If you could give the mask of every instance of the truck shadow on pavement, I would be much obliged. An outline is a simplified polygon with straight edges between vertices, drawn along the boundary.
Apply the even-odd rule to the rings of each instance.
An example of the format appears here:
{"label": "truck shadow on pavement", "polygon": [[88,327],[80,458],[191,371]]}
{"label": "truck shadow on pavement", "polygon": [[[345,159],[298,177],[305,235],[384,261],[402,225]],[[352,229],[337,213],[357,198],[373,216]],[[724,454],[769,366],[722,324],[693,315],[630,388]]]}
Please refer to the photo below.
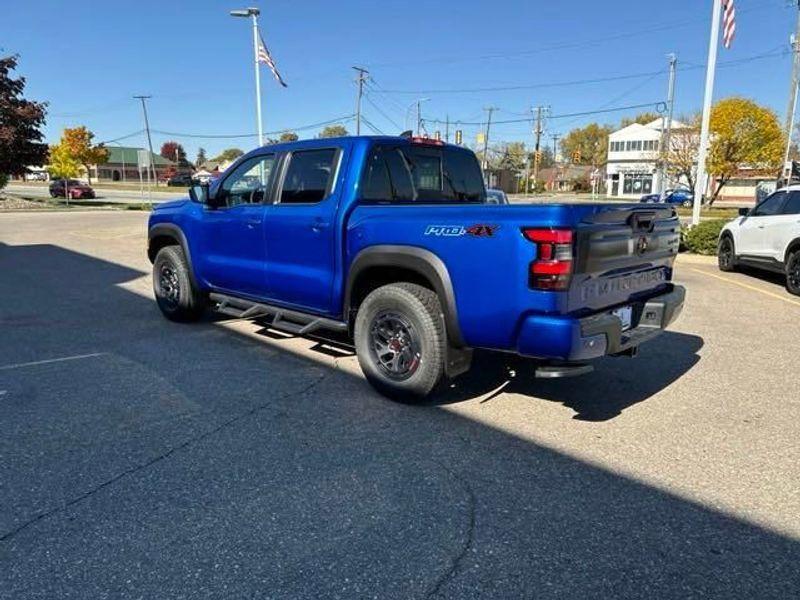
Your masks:
{"label": "truck shadow on pavement", "polygon": [[[795,597],[800,589],[800,542],[671,492],[549,448],[439,406],[405,406],[383,400],[358,376],[208,322],[187,326],[165,322],[150,299],[124,288],[144,273],[138,270],[54,246],[0,246],[0,470],[0,596],[9,598],[60,597],[492,598]],[[604,419],[667,385],[693,365],[702,342],[694,336],[667,334],[665,350],[645,355],[641,363],[614,362],[591,379],[508,384],[574,408],[584,418]],[[489,357],[498,373],[478,374],[461,385],[478,392],[499,380],[507,361]],[[614,400],[598,413],[590,404],[612,392]],[[653,380],[626,391],[638,377],[632,364]],[[597,388],[603,378],[611,379],[606,391]],[[564,427],[587,427],[565,419]]]}
{"label": "truck shadow on pavement", "polygon": [[700,359],[698,352],[704,344],[701,337],[667,330],[653,341],[644,344],[637,358],[606,358],[594,362],[594,372],[573,378],[553,379],[539,379],[534,377],[535,361],[526,358],[502,353],[481,351],[475,353],[473,371],[455,380],[450,388],[433,402],[445,404],[487,395],[481,402],[488,402],[501,393],[514,393],[561,403],[575,411],[574,419],[589,421],[606,421],[618,416],[627,408],[646,400],[667,387],[695,366]]}

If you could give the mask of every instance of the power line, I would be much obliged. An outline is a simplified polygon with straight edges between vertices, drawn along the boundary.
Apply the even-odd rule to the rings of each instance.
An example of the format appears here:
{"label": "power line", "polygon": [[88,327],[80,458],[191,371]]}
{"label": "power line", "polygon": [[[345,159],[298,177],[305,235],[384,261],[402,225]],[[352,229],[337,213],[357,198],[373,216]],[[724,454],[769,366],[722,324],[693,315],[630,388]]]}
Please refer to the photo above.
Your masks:
{"label": "power line", "polygon": [[375,110],[395,127],[396,127],[398,131],[402,131],[403,128],[395,121],[390,117],[371,99],[370,94],[365,94],[364,98]]}
{"label": "power line", "polygon": [[[161,135],[190,138],[217,139],[252,138],[258,136],[258,133],[242,134],[202,134],[174,132],[153,129],[152,131]],[[275,135],[289,131],[302,131],[316,128],[330,124],[348,122],[354,120],[355,116],[354,114],[347,115],[315,123],[296,127],[289,127],[267,132],[263,132],[263,135]]]}
{"label": "power line", "polygon": [[[511,91],[574,86],[651,77],[663,74],[663,70],[658,70],[605,77],[601,78],[593,78],[560,82],[541,83],[525,85],[494,86],[467,88],[402,90],[396,89],[382,89],[384,93],[401,94],[449,94]],[[770,51],[765,53],[744,58],[720,62],[717,66],[724,67],[739,65],[755,61],[786,55],[786,51]],[[697,65],[691,64],[679,70],[686,71],[705,68],[705,65]]]}
{"label": "power line", "polygon": [[141,135],[144,131],[143,128],[132,133],[112,139],[99,142],[99,144],[108,144],[113,143]]}
{"label": "power line", "polygon": [[[368,63],[372,68],[381,67],[393,67],[426,64],[444,64],[460,62],[511,58],[529,56],[546,52],[596,46],[603,43],[617,41],[648,35],[652,33],[682,28],[688,25],[703,24],[702,20],[691,18],[646,28],[639,28],[629,31],[592,39],[572,42],[563,42],[525,50],[491,53],[475,55],[464,55],[424,59],[416,61],[405,60],[396,62]],[[765,0],[739,9],[738,13],[743,14],[772,6],[773,2],[769,0]]]}

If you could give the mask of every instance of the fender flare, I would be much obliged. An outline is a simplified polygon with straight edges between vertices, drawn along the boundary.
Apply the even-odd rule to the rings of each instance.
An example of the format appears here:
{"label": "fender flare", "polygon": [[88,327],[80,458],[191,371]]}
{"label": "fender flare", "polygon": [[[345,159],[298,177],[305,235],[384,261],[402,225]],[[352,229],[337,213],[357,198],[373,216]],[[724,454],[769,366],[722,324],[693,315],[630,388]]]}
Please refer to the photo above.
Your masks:
{"label": "fender flare", "polygon": [[397,245],[376,245],[361,250],[351,263],[348,275],[343,310],[345,318],[350,314],[353,288],[359,276],[367,269],[375,267],[399,267],[413,271],[430,281],[442,304],[443,315],[449,342],[457,349],[465,346],[459,324],[454,290],[448,270],[442,260],[434,253],[420,247]]}
{"label": "fender flare", "polygon": [[155,254],[151,249],[153,239],[159,237],[168,237],[175,240],[181,247],[188,264],[189,270],[189,274],[192,285],[199,290],[200,288],[196,279],[191,254],[186,236],[180,227],[174,224],[168,223],[160,223],[149,228],[148,233],[148,258],[152,264],[155,259]]}
{"label": "fender flare", "polygon": [[800,237],[794,239],[787,244],[785,253],[784,254],[784,266],[788,263],[789,256],[795,252],[800,251]]}

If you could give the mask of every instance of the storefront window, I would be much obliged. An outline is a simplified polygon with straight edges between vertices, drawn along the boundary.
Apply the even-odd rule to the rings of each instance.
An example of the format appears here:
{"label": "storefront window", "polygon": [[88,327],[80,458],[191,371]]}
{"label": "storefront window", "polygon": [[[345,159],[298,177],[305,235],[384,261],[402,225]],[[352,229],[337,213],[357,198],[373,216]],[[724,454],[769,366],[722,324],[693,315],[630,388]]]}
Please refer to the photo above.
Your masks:
{"label": "storefront window", "polygon": [[653,183],[653,174],[627,174],[625,176],[623,188],[623,193],[634,195],[638,194],[642,195],[652,193]]}

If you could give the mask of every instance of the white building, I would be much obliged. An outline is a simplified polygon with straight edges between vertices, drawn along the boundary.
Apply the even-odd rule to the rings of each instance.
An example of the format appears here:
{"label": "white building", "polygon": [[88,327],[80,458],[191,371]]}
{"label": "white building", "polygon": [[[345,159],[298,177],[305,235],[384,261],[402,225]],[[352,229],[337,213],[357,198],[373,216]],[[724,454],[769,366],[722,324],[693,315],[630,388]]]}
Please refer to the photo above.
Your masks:
{"label": "white building", "polygon": [[[659,188],[659,175],[657,167],[662,130],[663,120],[659,118],[644,125],[635,123],[610,134],[606,178],[607,192],[610,197],[637,198],[645,194],[656,193]],[[673,119],[672,132],[687,126]],[[675,187],[678,182],[666,181],[664,188]]]}

